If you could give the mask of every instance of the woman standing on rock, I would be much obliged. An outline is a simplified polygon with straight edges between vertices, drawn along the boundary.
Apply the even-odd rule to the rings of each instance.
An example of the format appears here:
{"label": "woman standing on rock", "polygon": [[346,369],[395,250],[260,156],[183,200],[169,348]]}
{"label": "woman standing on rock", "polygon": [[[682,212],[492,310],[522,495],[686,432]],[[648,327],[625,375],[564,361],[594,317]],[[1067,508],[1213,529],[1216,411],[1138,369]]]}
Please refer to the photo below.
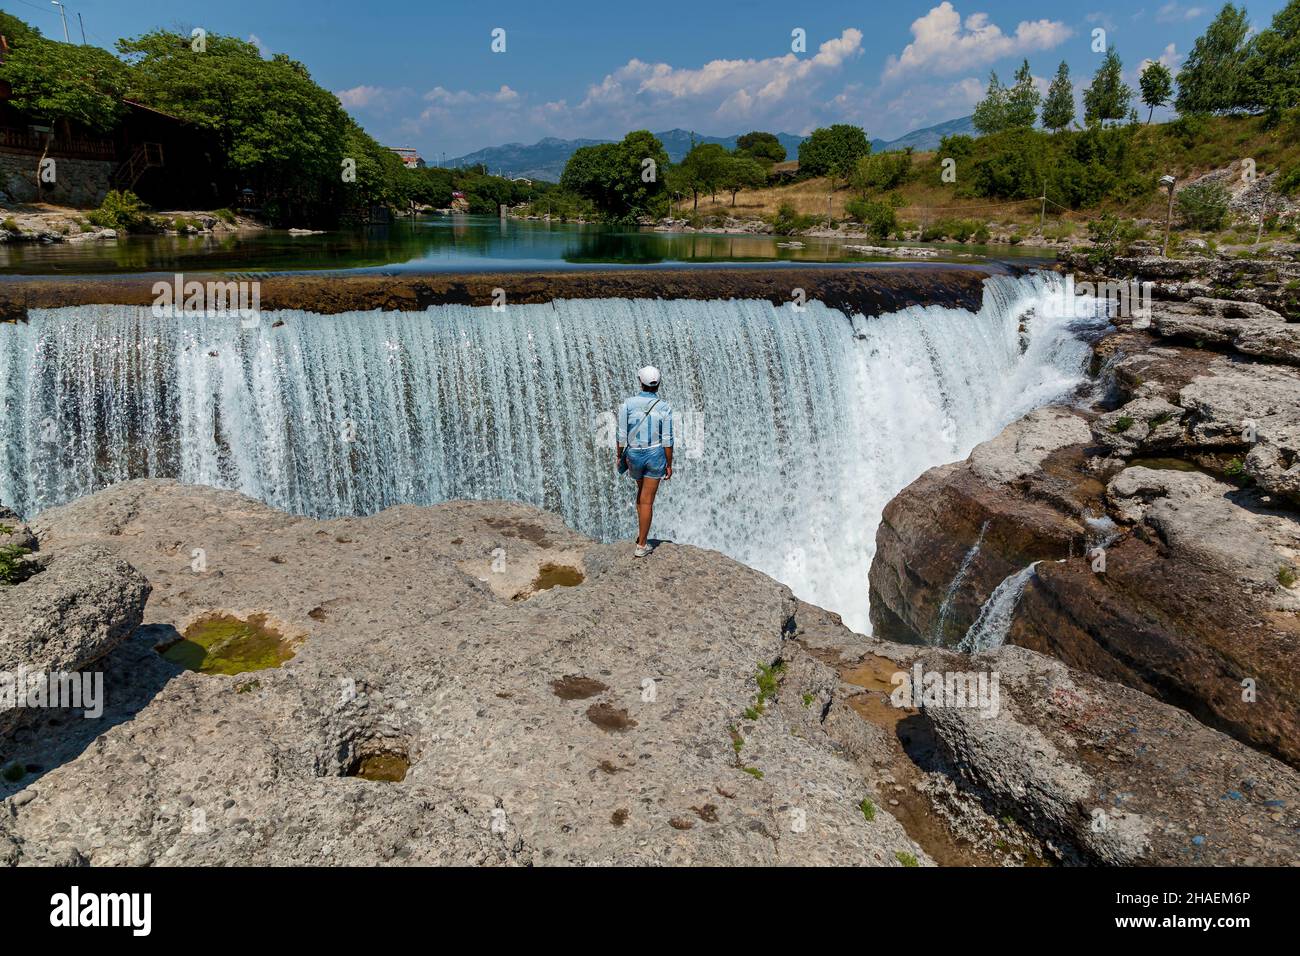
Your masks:
{"label": "woman standing on rock", "polygon": [[638,372],[641,391],[625,400],[619,411],[617,442],[617,465],[619,473],[628,472],[637,482],[636,503],[640,530],[636,542],[635,557],[645,557],[649,552],[648,537],[653,515],[653,506],[660,480],[672,478],[673,431],[671,406],[657,395],[661,380],[659,369],[647,365]]}

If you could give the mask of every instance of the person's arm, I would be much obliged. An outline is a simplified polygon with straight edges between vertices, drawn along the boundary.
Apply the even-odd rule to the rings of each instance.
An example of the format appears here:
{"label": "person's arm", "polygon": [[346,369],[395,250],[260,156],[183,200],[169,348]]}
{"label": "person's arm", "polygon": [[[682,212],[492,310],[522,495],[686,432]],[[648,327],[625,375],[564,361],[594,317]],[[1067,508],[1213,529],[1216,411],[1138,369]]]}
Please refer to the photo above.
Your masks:
{"label": "person's arm", "polygon": [[664,446],[666,461],[665,479],[672,478],[673,446],[674,442],[673,427],[673,411],[669,405],[661,425],[661,441]]}
{"label": "person's arm", "polygon": [[628,406],[626,401],[619,407],[616,443],[616,464],[621,461],[627,440],[628,414]]}

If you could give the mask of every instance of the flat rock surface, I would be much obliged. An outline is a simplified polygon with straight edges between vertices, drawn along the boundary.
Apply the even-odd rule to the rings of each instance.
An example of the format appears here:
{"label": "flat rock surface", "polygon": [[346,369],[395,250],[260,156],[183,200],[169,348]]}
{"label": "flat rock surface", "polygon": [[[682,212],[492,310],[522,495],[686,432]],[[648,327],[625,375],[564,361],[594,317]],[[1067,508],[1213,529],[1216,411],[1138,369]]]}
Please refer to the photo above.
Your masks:
{"label": "flat rock surface", "polygon": [[[869,824],[858,806],[867,792],[859,772],[823,734],[795,733],[779,707],[758,705],[758,667],[778,661],[797,605],[787,588],[716,553],[664,543],[645,559],[634,559],[630,542],[598,546],[538,509],[506,502],[454,502],[431,508],[399,507],[371,517],[320,522],[281,514],[230,491],[136,480],[44,514],[34,524],[44,552],[58,556],[93,542],[138,566],[153,586],[143,628],[104,662],[108,708],[98,721],[62,715],[22,730],[10,755],[40,770],[2,791],[13,795],[0,819],[0,858],[22,863],[179,864],[477,863],[482,864],[899,864],[930,859],[884,809]],[[183,670],[155,651],[213,613],[258,618],[281,635],[295,655],[280,667],[229,676]],[[547,564],[582,557],[581,584],[518,590],[490,587],[491,575],[548,580]],[[402,781],[372,780],[348,774],[396,756],[410,763]]]}

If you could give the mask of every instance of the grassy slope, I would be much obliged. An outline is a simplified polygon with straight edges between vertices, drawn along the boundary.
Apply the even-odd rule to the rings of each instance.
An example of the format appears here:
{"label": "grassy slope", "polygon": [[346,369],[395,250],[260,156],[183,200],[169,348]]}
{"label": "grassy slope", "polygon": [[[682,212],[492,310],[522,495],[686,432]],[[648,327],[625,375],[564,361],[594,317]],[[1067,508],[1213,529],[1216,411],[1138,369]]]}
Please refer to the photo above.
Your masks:
{"label": "grassy slope", "polygon": [[[1182,182],[1249,157],[1255,159],[1259,175],[1300,165],[1300,142],[1284,130],[1264,131],[1257,117],[1220,117],[1208,120],[1204,134],[1188,146],[1180,142],[1168,125],[1154,125],[1141,132],[1155,140],[1170,169]],[[892,192],[902,201],[899,219],[918,224],[945,218],[970,218],[1003,225],[1026,234],[1037,229],[1040,205],[1035,199],[1016,202],[958,195],[955,185],[940,183],[936,153],[916,153],[913,159],[913,178],[899,188],[870,198],[889,198]],[[733,209],[730,194],[719,192],[716,202],[701,196],[699,211],[702,216],[720,215],[771,218],[783,203],[790,203],[799,214],[827,215],[828,181],[823,177],[781,186],[739,192]],[[1108,203],[1096,208],[1068,212],[1048,205],[1048,232],[1066,232],[1106,211],[1132,218],[1164,219],[1166,199],[1155,189],[1149,195],[1126,203]],[[855,197],[852,190],[841,185],[831,196],[830,215],[837,220],[845,219],[845,203]],[[692,206],[689,200],[675,206],[677,214],[690,214]]]}

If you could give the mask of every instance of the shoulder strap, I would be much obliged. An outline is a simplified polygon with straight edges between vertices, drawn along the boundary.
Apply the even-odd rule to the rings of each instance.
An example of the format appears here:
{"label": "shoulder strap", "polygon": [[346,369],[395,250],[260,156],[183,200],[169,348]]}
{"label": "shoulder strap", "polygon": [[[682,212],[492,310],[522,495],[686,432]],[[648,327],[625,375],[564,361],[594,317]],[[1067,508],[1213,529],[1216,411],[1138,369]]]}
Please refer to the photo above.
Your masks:
{"label": "shoulder strap", "polygon": [[628,444],[624,447],[630,447],[630,441],[632,436],[649,417],[654,408],[659,403],[660,398],[656,397],[642,417],[637,423],[635,427],[629,429],[628,434]]}

